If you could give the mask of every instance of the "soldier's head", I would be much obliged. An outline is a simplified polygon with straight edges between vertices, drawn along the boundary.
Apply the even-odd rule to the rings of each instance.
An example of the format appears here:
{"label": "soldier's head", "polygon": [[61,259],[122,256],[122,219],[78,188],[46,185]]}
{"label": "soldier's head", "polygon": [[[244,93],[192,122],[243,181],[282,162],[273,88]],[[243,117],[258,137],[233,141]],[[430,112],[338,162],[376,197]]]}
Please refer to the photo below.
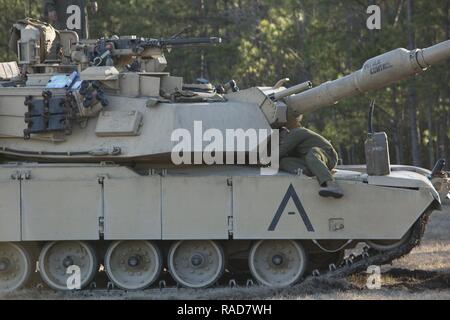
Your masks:
{"label": "soldier's head", "polygon": [[293,129],[302,127],[302,125],[303,115],[298,116],[300,117],[289,119],[286,125],[286,128],[291,129]]}

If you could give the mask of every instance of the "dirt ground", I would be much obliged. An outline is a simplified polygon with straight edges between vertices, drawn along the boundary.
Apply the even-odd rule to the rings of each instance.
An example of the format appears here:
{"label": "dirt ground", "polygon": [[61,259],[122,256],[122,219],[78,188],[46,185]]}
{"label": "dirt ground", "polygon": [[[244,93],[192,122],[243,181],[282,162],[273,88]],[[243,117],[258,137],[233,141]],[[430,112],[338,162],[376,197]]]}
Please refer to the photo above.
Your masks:
{"label": "dirt ground", "polygon": [[411,254],[395,262],[389,266],[383,266],[382,285],[381,290],[370,290],[366,288],[367,274],[354,275],[346,279],[337,280],[323,279],[310,279],[294,287],[286,289],[272,289],[260,287],[244,287],[212,289],[206,290],[166,289],[153,289],[142,292],[94,291],[68,293],[64,294],[46,290],[24,290],[12,295],[0,296],[0,299],[89,299],[102,300],[119,299],[123,300],[134,299],[266,299],[312,299],[316,300],[327,299],[343,299],[347,300],[370,299],[382,300],[389,299],[450,299],[450,202],[446,202],[443,212],[435,212],[430,221],[422,245],[414,250]]}

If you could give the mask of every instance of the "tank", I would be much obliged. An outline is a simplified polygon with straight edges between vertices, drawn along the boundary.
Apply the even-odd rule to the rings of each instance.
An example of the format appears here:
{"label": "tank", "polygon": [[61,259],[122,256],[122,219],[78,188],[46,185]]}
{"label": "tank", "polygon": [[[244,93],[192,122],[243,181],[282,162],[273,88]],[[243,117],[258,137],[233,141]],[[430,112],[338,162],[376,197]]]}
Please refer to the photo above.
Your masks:
{"label": "tank", "polygon": [[[448,178],[445,174],[412,167],[393,167],[384,175],[370,175],[363,166],[337,170],[335,176],[346,195],[341,201],[318,197],[319,186],[313,178],[274,171],[268,174],[260,158],[256,165],[222,164],[209,165],[201,156],[208,142],[185,149],[183,155],[192,160],[177,166],[172,156],[180,141],[174,138],[174,132],[185,133],[192,137],[207,131],[226,136],[228,130],[258,130],[262,137],[258,146],[243,143],[239,150],[218,144],[214,152],[228,159],[249,157],[265,143],[277,140],[277,130],[296,117],[336,103],[344,98],[377,89],[423,72],[432,65],[450,59],[450,40],[422,50],[398,49],[371,59],[358,72],[313,88],[310,82],[285,89],[283,79],[272,87],[255,87],[240,91],[235,81],[215,86],[202,79],[191,85],[166,72],[165,50],[187,46],[220,45],[220,38],[189,38],[151,39],[132,36],[82,40],[72,31],[59,31],[40,21],[27,19],[14,24],[11,43],[19,60],[0,64],[0,154],[4,160],[0,168],[0,292],[19,290],[36,277],[50,288],[63,291],[86,289],[105,270],[111,286],[124,290],[141,290],[168,282],[189,288],[207,288],[234,277],[250,277],[259,284],[277,287],[290,286],[313,274],[329,271],[339,275],[356,272],[369,265],[388,263],[410,252],[420,241],[429,215],[442,205],[437,184],[444,196],[448,191]],[[368,244],[361,256],[345,257],[344,252],[362,242]]]}

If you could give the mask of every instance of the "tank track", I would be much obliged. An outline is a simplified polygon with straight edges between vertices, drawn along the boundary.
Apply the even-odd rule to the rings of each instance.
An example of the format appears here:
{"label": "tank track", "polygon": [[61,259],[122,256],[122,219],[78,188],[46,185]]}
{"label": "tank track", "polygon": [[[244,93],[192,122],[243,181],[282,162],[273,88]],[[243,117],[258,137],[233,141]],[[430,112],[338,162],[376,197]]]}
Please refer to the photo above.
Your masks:
{"label": "tank track", "polygon": [[369,266],[380,266],[390,264],[394,261],[399,259],[409,254],[415,247],[419,246],[423,237],[428,221],[433,209],[428,209],[414,225],[412,228],[412,233],[406,242],[393,250],[382,252],[365,246],[362,253],[358,255],[351,255],[347,258],[338,266],[332,265],[329,266],[329,271],[322,274],[317,270],[313,270],[312,277],[319,278],[326,278],[333,279],[344,278],[354,274],[366,271]]}
{"label": "tank track", "polygon": [[[407,241],[395,249],[383,252],[367,247],[369,246],[364,247],[361,254],[348,256],[340,265],[329,265],[329,270],[320,274],[319,270],[315,270],[310,274],[305,276],[302,282],[313,279],[341,279],[358,273],[365,272],[369,266],[380,266],[390,264],[394,261],[407,255],[416,247],[421,243],[430,215],[434,209],[430,207],[414,225],[411,233]],[[94,292],[103,292],[108,293],[118,291],[124,291],[116,287],[109,282],[106,289],[97,288],[97,284],[93,281],[88,288],[81,291]],[[231,278],[229,281],[229,288],[239,287],[238,283],[246,283],[246,287],[254,286],[255,282],[251,279],[242,278],[236,279]],[[167,286],[165,279],[158,283],[159,290],[172,288],[171,286]],[[44,289],[42,282],[31,288],[40,291]],[[216,288],[225,287],[222,285],[216,285]],[[180,286],[175,286],[174,288],[180,288]]]}
{"label": "tank track", "polygon": [[[314,270],[311,274],[303,278],[303,282],[312,279],[341,279],[358,273],[365,272],[369,266],[380,266],[390,264],[394,261],[399,259],[407,255],[415,248],[420,245],[422,239],[430,216],[433,210],[430,207],[412,227],[412,232],[407,241],[396,249],[385,252],[381,252],[370,248],[366,246],[361,254],[357,255],[351,255],[344,260],[340,265],[330,265],[328,271],[321,274],[318,270]],[[247,287],[250,287],[254,285],[254,280],[250,279],[238,279],[244,281]],[[238,281],[232,278],[229,282],[229,288],[238,287]],[[159,283],[159,288],[162,289],[166,287],[164,281]],[[114,290],[113,287],[109,287],[108,291]]]}

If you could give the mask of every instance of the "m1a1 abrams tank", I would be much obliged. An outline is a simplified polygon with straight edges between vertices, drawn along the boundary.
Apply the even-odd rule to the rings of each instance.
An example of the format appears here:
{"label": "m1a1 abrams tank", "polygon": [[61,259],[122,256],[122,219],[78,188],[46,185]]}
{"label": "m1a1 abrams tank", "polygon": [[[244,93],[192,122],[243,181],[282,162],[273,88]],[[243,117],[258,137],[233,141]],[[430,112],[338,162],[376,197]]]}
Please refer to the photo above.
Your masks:
{"label": "m1a1 abrams tank", "polygon": [[[257,166],[206,165],[174,166],[170,156],[176,144],[171,138],[174,130],[181,129],[194,134],[195,122],[201,122],[204,130],[213,129],[220,133],[228,129],[269,130],[280,128],[293,118],[321,107],[332,105],[343,98],[379,88],[422,72],[432,65],[450,58],[450,40],[422,50],[397,49],[367,61],[362,69],[348,76],[311,89],[309,83],[286,89],[281,82],[273,87],[257,87],[239,91],[234,82],[217,89],[209,83],[185,84],[182,79],[164,72],[166,65],[164,49],[185,45],[201,45],[221,42],[218,38],[195,39],[145,39],[134,37],[115,37],[82,42],[74,32],[54,30],[51,26],[33,20],[25,20],[15,24],[12,43],[17,52],[19,69],[15,62],[1,64],[0,101],[0,153],[5,160],[0,169],[0,291],[14,291],[24,286],[37,267],[42,281],[55,290],[84,289],[94,280],[101,264],[117,289],[140,290],[153,286],[167,270],[177,284],[191,288],[207,288],[219,282],[225,272],[249,272],[258,283],[269,286],[286,286],[296,283],[313,271],[328,269],[328,265],[342,266],[334,272],[354,272],[369,264],[384,264],[406,254],[419,243],[429,214],[440,207],[441,200],[429,177],[414,168],[396,168],[380,176],[360,170],[338,170],[335,175],[346,195],[342,200],[319,198],[317,181],[301,174],[280,173],[264,177]],[[341,265],[343,251],[365,241],[370,246],[361,257],[350,257]],[[223,154],[235,153],[224,147]]]}

